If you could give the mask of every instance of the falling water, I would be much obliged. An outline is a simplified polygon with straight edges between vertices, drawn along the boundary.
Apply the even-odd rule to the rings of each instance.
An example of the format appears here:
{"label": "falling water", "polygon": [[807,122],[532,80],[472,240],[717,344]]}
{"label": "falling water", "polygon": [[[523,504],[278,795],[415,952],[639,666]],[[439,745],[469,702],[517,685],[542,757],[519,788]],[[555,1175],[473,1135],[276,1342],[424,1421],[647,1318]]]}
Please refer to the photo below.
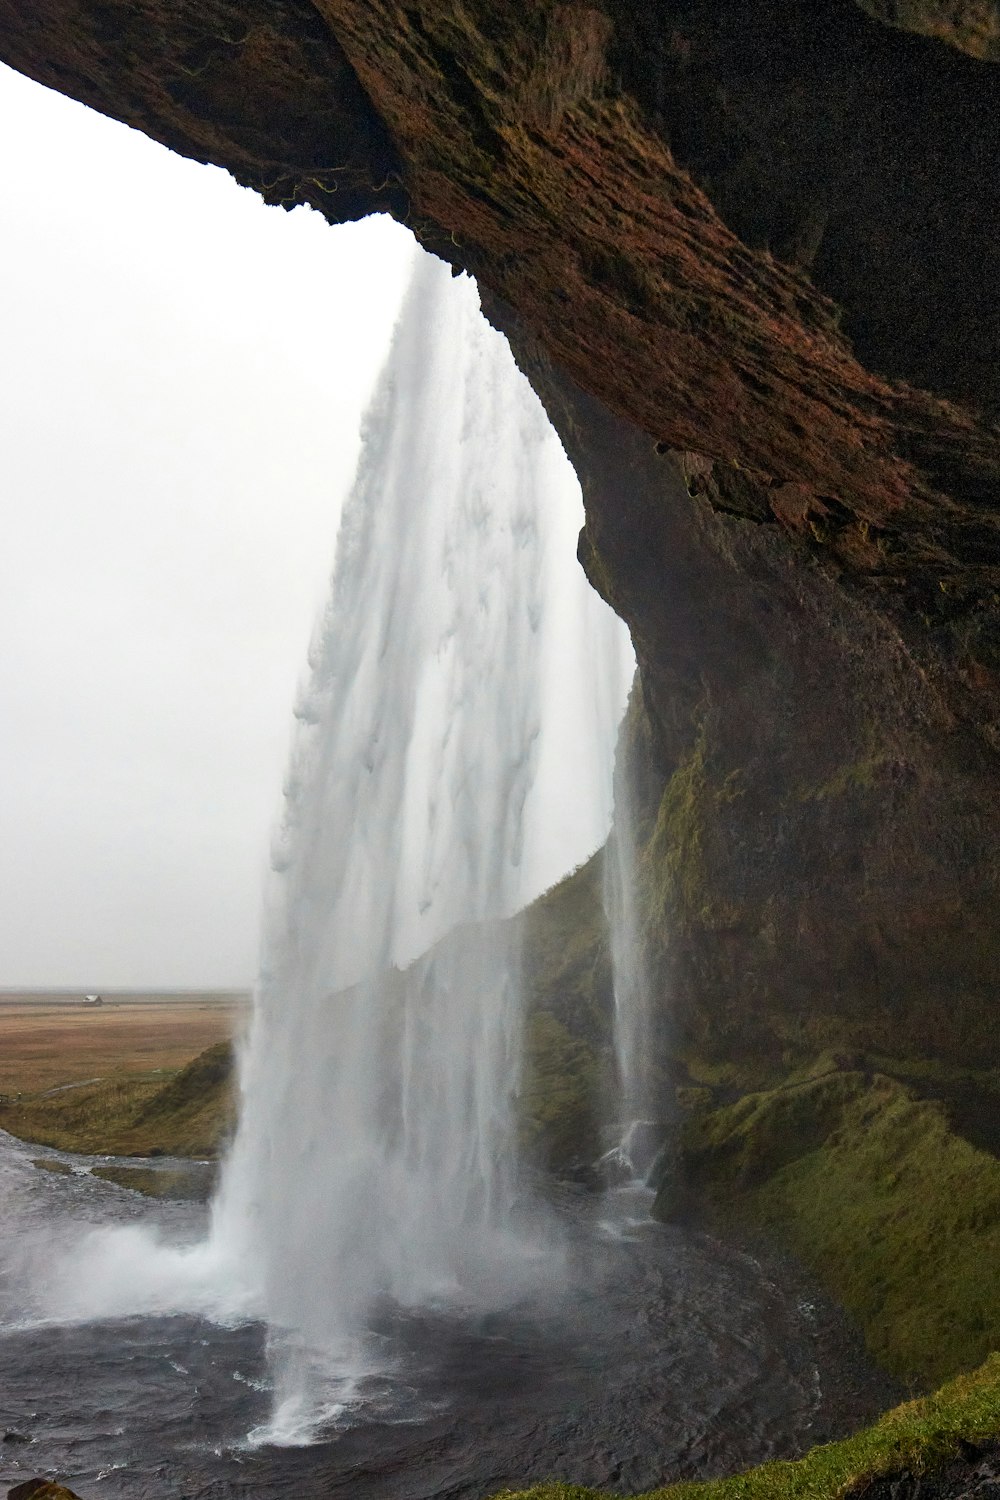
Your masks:
{"label": "falling water", "polygon": [[635,750],[624,725],[614,763],[614,826],[607,845],[604,869],[604,904],[608,926],[613,984],[613,1027],[615,1073],[608,1110],[610,1132],[615,1143],[604,1160],[611,1181],[623,1176],[643,1179],[660,1144],[655,1095],[651,1078],[652,1012],[651,980],[641,932]]}
{"label": "falling water", "polygon": [[[514,1107],[520,1059],[520,986],[515,924],[503,920],[602,839],[610,816],[609,753],[629,662],[621,626],[588,589],[572,555],[580,501],[553,433],[503,341],[482,319],[472,283],[455,284],[444,266],[421,255],[366,426],[360,470],[343,516],[330,599],[314,644],[287,786],[255,1020],[242,1071],[243,1118],[216,1208],[214,1234],[254,1276],[272,1335],[278,1390],[273,1437],[316,1421],[371,1355],[367,1332],[380,1307],[509,1300],[546,1264],[545,1244],[519,1204]],[[535,777],[547,754],[549,792],[575,802],[575,847],[554,850],[543,834],[545,789]],[[543,698],[569,745],[569,763],[555,767],[543,733]]]}
{"label": "falling water", "polygon": [[[480,318],[474,287],[421,258],[368,421],[359,475],[344,514],[329,604],[314,644],[288,780],[254,1026],[242,1064],[243,1118],[207,1235],[186,1211],[149,1213],[94,1178],[35,1171],[17,1142],[0,1153],[9,1231],[0,1247],[0,1315],[21,1428],[30,1422],[46,1464],[128,1496],[174,1472],[203,1493],[246,1487],[277,1496],[292,1486],[395,1496],[489,1493],[517,1477],[575,1470],[588,1482],[639,1491],[662,1478],[665,1451],[690,1465],[732,1469],[800,1445],[814,1428],[816,1378],[800,1305],[786,1304],[754,1263],[671,1230],[631,1235],[578,1216],[567,1279],[517,1171],[514,1109],[520,1049],[519,963],[509,913],[593,852],[610,824],[612,743],[634,665],[623,628],[587,588],[574,558],[580,495],[564,455],[503,342]],[[634,895],[635,852],[619,761],[617,835],[609,855],[623,1115],[645,1111]],[[306,1440],[349,1407],[312,1466],[246,1458],[245,1423],[275,1443]],[[495,1317],[465,1319],[541,1285],[545,1301]],[[267,1324],[270,1373],[259,1369],[259,1319]]]}
{"label": "falling water", "polygon": [[421,252],[365,425],[359,471],[343,512],[329,599],[310,652],[275,845],[260,980],[240,1070],[241,1119],[204,1240],[176,1244],[139,1224],[98,1228],[32,1259],[26,1301],[51,1322],[83,1322],[132,1314],[188,1312],[222,1321],[264,1320],[275,1399],[260,1440],[296,1442],[391,1382],[402,1323],[420,1311],[498,1307],[561,1276],[558,1247],[519,1175],[516,1146],[522,1003],[516,923],[506,920],[603,842],[611,819],[612,746],[634,666],[626,630],[588,586],[574,556],[582,510],[577,482],[543,411],[500,336],[482,318],[474,284]]}

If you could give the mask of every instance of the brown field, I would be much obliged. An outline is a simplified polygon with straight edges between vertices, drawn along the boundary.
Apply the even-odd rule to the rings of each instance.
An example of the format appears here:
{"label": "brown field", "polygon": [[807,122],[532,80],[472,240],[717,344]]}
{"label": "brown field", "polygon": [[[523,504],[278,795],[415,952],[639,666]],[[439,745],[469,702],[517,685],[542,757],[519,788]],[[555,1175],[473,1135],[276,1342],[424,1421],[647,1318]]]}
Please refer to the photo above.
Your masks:
{"label": "brown field", "polygon": [[201,1157],[216,1156],[233,1130],[235,1111],[230,1040],[240,1032],[250,1012],[246,999],[235,996],[115,997],[94,1008],[62,996],[16,996],[0,995],[0,1128],[26,1140],[68,1151],[124,1155],[162,1154]]}
{"label": "brown field", "polygon": [[120,1077],[175,1072],[210,1045],[235,1036],[243,1025],[248,1005],[236,998],[187,997],[178,999],[108,1001],[100,1007],[86,1008],[79,1003],[0,999],[0,1095],[33,1093],[116,1074]]}

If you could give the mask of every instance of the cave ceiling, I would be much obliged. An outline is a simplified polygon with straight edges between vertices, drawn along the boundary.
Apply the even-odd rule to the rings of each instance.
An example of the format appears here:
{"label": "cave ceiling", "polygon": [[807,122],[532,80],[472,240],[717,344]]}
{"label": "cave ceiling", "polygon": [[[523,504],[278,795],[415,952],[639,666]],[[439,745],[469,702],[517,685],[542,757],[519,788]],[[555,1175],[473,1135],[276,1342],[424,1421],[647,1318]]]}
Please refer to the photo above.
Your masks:
{"label": "cave ceiling", "polygon": [[702,492],[749,523],[772,528],[791,555],[871,600],[922,648],[924,666],[946,680],[954,711],[1000,745],[999,325],[1000,7],[985,0],[748,0],[495,4],[480,0],[244,0],[0,0],[0,56],[14,68],[139,129],[185,155],[221,165],[276,204],[310,203],[334,223],[385,210],[409,225],[426,247],[479,277],[488,309],[522,347],[660,452],[699,454],[713,478]]}

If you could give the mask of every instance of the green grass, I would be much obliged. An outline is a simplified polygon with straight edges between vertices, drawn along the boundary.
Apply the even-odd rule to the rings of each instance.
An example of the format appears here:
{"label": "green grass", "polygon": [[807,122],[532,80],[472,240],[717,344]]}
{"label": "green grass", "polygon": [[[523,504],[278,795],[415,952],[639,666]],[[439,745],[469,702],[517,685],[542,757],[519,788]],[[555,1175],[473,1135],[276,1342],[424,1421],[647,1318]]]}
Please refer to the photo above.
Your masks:
{"label": "green grass", "polygon": [[695,1114],[687,1128],[684,1149],[685,1174],[692,1189],[719,1220],[741,1220],[760,1226],[809,1266],[858,1321],[875,1358],[902,1381],[924,1388],[978,1362],[1000,1344],[1000,1160],[953,1132],[941,1104],[916,1098],[906,1086],[884,1075],[835,1070],[748,1096],[724,1108]]}
{"label": "green grass", "polygon": [[195,1157],[218,1156],[233,1127],[232,1047],[228,1042],[219,1042],[205,1050],[166,1082],[161,1075],[118,1076],[46,1096],[26,1096],[0,1109],[0,1127],[19,1138],[66,1151],[89,1154],[140,1155],[161,1154]]}
{"label": "green grass", "polygon": [[[933,1394],[893,1409],[872,1426],[842,1441],[815,1448],[799,1461],[769,1463],[746,1473],[715,1481],[676,1484],[648,1492],[659,1500],[832,1500],[877,1478],[901,1472],[929,1473],[963,1452],[966,1445],[982,1444],[1000,1435],[1000,1355],[994,1354],[978,1370],[954,1379]],[[508,1500],[517,1493],[521,1500],[592,1500],[599,1492],[564,1484],[542,1484],[520,1492],[504,1491]]]}

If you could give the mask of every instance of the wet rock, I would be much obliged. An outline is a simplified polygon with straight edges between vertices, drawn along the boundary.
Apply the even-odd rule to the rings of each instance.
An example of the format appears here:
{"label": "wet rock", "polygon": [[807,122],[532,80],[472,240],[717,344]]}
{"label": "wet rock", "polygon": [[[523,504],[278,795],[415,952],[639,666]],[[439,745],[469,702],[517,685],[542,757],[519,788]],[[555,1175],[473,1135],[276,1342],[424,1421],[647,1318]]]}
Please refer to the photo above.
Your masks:
{"label": "wet rock", "polygon": [[597,1185],[603,1189],[621,1186],[634,1179],[635,1174],[631,1161],[621,1145],[617,1145],[600,1157],[593,1167]]}
{"label": "wet rock", "polygon": [[8,1490],[8,1500],[80,1500],[79,1496],[67,1487],[55,1481],[41,1477],[37,1477],[20,1484]]}
{"label": "wet rock", "polygon": [[652,1120],[634,1120],[629,1124],[622,1142],[622,1149],[630,1162],[634,1176],[640,1179],[645,1180],[660,1152],[665,1137],[665,1127],[661,1122]]}
{"label": "wet rock", "polygon": [[648,1120],[633,1120],[627,1127],[618,1143],[599,1158],[594,1169],[599,1183],[604,1187],[617,1187],[629,1182],[641,1183],[646,1182],[663,1152],[665,1128],[660,1122]]}
{"label": "wet rock", "polygon": [[996,1500],[1000,1495],[1000,1444],[992,1443],[980,1448],[965,1441],[960,1456],[929,1473],[919,1474],[906,1470],[879,1478],[865,1486],[848,1492],[852,1500],[905,1500],[974,1500]]}

